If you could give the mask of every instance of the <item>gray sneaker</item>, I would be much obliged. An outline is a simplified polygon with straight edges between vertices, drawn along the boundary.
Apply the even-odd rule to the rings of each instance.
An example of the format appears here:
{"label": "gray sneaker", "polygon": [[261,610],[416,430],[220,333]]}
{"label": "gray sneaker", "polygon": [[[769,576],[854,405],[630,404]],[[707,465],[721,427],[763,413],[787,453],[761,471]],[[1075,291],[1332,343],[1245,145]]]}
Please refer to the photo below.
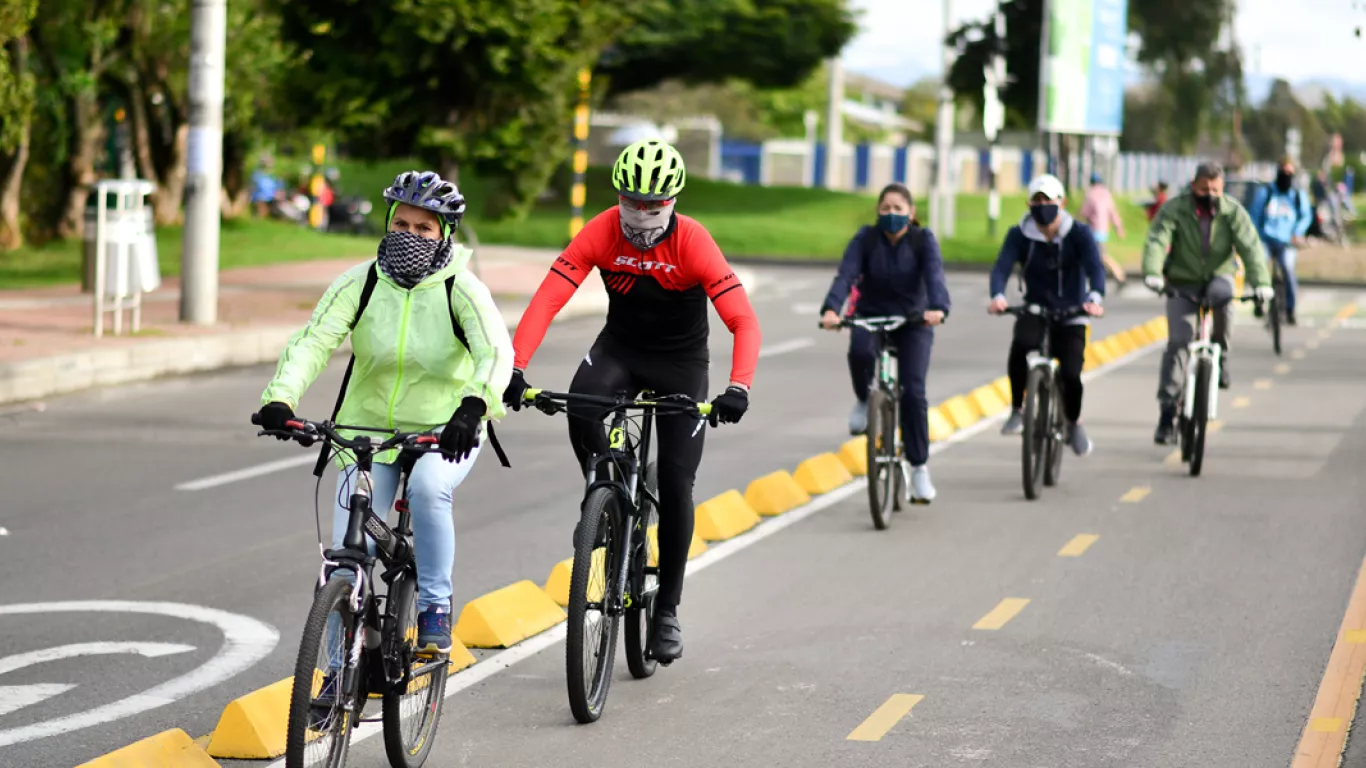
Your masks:
{"label": "gray sneaker", "polygon": [[867,429],[868,419],[868,408],[866,402],[856,402],[849,416],[849,430],[851,435],[857,435],[865,433]]}
{"label": "gray sneaker", "polygon": [[1012,409],[1006,421],[1001,430],[1001,435],[1020,435],[1023,431],[1023,422],[1021,410]]}
{"label": "gray sneaker", "polygon": [[1094,446],[1087,433],[1084,427],[1081,423],[1074,423],[1069,426],[1068,435],[1068,443],[1076,455],[1081,456],[1085,456],[1092,452]]}
{"label": "gray sneaker", "polygon": [[912,468],[911,479],[911,503],[922,503],[927,504],[933,501],[936,495],[936,490],[932,482],[928,468],[923,465]]}

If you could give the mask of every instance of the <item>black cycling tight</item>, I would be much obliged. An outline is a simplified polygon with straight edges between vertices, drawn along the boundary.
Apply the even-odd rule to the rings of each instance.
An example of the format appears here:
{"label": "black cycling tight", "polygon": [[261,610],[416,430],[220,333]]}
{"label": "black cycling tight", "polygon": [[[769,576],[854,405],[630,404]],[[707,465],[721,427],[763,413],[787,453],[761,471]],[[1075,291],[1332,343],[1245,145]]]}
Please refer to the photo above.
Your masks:
{"label": "black cycling tight", "polygon": [[[679,605],[694,526],[693,485],[702,454],[706,426],[695,417],[683,415],[656,416],[654,442],[658,445],[659,549],[659,606],[672,607]],[[706,397],[708,385],[708,360],[700,355],[646,356],[615,343],[602,334],[581,363],[569,388],[572,393],[611,396],[622,392],[631,397],[648,388],[658,395],[683,394],[701,401]],[[593,454],[607,451],[606,427],[595,419],[601,411],[593,406],[571,406],[568,422],[571,442],[582,470]]]}

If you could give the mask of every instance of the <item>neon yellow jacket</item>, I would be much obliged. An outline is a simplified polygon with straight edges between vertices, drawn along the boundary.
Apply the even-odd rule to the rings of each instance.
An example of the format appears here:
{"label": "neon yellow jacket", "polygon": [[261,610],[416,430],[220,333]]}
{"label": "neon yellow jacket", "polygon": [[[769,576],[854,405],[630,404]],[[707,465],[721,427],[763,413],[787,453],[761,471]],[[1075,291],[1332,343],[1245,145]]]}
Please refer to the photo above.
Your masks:
{"label": "neon yellow jacket", "polygon": [[[506,325],[486,285],[465,268],[473,252],[457,245],[448,266],[406,291],[380,270],[371,298],[354,330],[350,329],[372,260],[354,266],[335,280],[318,303],[308,324],[291,338],[280,357],[275,376],[263,392],[260,403],[283,402],[293,409],[350,333],[355,363],[338,419],[343,424],[421,432],[445,425],[465,396],[481,397],[487,407],[485,420],[502,418],[507,413],[500,399],[511,377],[514,353]],[[468,341],[468,350],[455,338],[450,315],[452,307]],[[395,450],[375,457],[384,464],[396,460]],[[456,275],[450,298],[446,297],[445,280]]]}

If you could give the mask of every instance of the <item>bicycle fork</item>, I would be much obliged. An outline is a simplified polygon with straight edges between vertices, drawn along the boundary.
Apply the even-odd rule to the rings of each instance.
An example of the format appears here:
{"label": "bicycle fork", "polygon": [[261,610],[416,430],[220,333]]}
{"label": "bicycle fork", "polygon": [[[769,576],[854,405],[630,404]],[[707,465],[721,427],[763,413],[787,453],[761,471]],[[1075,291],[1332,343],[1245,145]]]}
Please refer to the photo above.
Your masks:
{"label": "bicycle fork", "polygon": [[1209,421],[1217,418],[1217,392],[1219,384],[1222,359],[1222,347],[1211,340],[1212,332],[1212,317],[1206,313],[1200,320],[1200,335],[1193,341],[1188,344],[1188,358],[1186,362],[1185,385],[1183,396],[1183,413],[1187,419],[1193,418],[1197,386],[1198,360],[1205,359],[1210,360],[1211,372],[1209,390],[1206,394],[1207,400],[1206,416]]}

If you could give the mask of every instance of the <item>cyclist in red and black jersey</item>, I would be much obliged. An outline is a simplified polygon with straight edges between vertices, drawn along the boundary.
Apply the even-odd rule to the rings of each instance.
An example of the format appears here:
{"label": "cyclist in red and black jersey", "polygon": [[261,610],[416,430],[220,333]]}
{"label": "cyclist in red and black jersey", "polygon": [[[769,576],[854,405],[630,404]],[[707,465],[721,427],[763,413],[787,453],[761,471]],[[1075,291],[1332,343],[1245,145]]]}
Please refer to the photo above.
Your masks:
{"label": "cyclist in red and black jersey", "polygon": [[[610,294],[606,324],[570,384],[570,392],[606,396],[649,389],[660,395],[681,394],[700,400],[708,393],[708,299],[734,337],[729,387],[712,401],[714,421],[737,423],[748,407],[748,395],[760,348],[760,328],[744,289],[707,230],[699,222],[675,212],[675,199],[686,183],[683,159],[672,145],[649,139],[628,146],[617,160],[612,174],[620,203],[589,221],[552,266],[516,328],[513,376],[503,401],[518,410],[528,386],[523,371],[543,339],[551,321],[596,266]],[[682,656],[682,637],[677,614],[694,525],[693,484],[703,449],[704,423],[683,415],[658,416],[659,586],[650,651],[664,664]],[[570,409],[569,435],[581,469],[592,454],[607,451],[606,433],[591,409]]]}

